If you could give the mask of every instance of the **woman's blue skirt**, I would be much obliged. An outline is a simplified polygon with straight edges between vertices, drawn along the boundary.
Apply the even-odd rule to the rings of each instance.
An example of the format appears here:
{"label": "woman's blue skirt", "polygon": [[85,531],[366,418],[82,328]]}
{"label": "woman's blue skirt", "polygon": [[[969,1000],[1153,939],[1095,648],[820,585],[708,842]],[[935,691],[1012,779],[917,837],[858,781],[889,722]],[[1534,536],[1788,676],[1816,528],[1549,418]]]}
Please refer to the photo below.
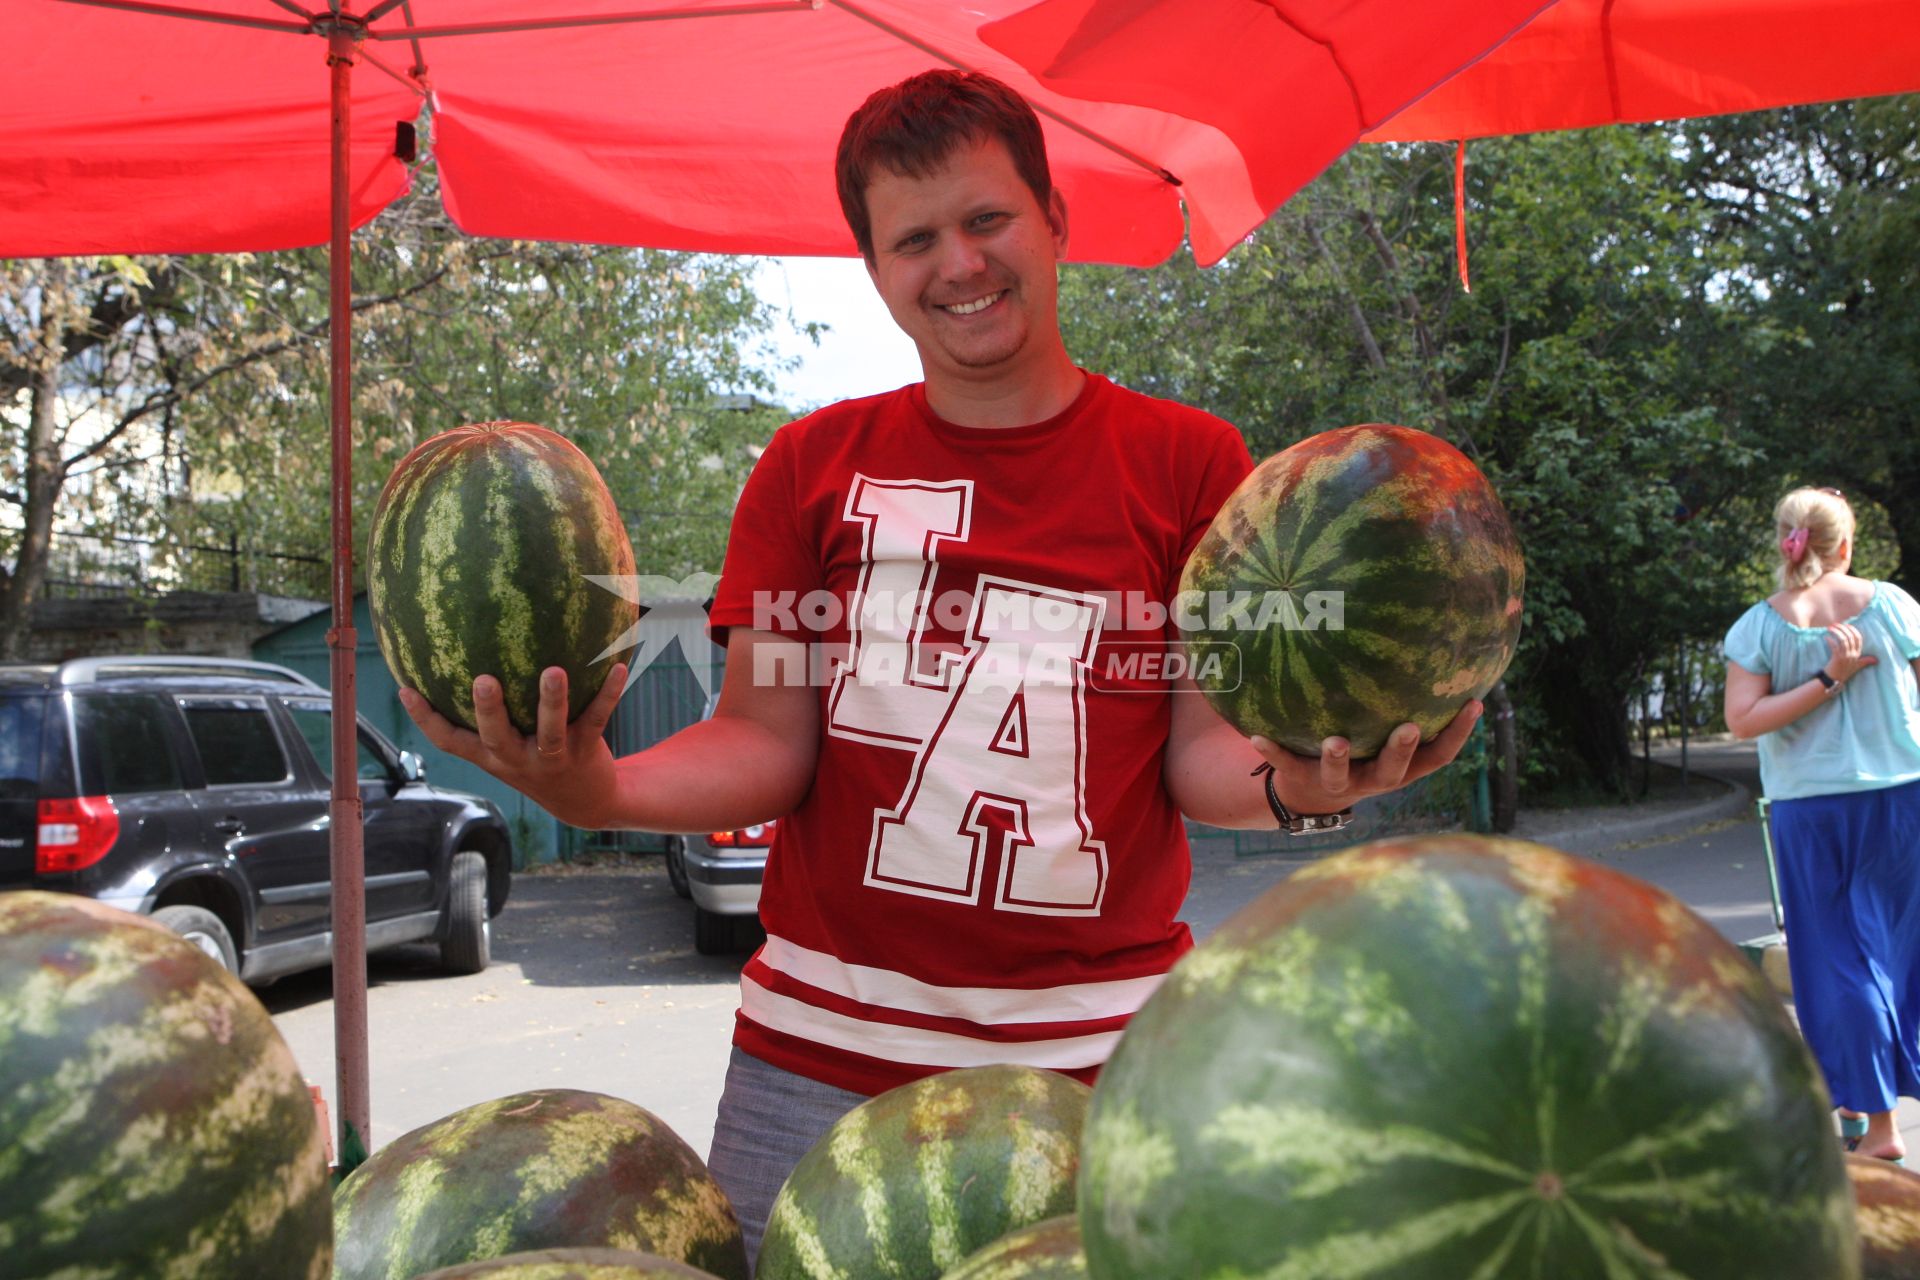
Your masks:
{"label": "woman's blue skirt", "polygon": [[1867,791],[1774,801],[1770,808],[1795,1004],[1802,1031],[1825,1075],[1835,1102],[1851,1110],[1875,1114],[1893,1109],[1899,1096],[1920,1097],[1920,781]]}

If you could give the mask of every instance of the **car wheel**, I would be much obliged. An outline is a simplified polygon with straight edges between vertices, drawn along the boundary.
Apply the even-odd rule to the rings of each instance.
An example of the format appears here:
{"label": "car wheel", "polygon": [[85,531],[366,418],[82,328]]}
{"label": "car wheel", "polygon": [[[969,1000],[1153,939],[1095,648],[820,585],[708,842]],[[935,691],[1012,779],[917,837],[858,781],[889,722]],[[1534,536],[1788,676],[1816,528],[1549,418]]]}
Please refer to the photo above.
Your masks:
{"label": "car wheel", "polygon": [[450,871],[450,896],[447,933],[440,945],[442,969],[455,974],[472,974],[484,971],[490,965],[490,922],[487,906],[487,864],[483,854],[468,850],[455,853]]}
{"label": "car wheel", "polygon": [[686,843],[684,836],[674,835],[666,838],[664,857],[670,882],[675,893],[683,899],[690,899],[691,894],[685,860]]}
{"label": "car wheel", "polygon": [[187,905],[175,905],[158,908],[151,916],[156,922],[175,932],[218,963],[228,972],[237,976],[239,969],[236,949],[228,929],[216,914],[204,908]]}
{"label": "car wheel", "polygon": [[695,907],[695,948],[700,955],[728,955],[747,951],[757,946],[764,935],[760,932],[757,915],[734,916],[718,914]]}

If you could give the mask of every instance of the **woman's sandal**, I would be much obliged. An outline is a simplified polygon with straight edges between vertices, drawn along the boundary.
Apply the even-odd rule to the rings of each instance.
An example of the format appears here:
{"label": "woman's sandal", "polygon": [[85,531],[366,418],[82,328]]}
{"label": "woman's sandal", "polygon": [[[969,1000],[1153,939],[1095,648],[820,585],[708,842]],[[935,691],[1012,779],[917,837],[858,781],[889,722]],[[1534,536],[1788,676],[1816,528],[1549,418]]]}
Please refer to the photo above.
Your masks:
{"label": "woman's sandal", "polygon": [[[1880,1155],[1874,1157],[1897,1167],[1905,1168],[1906,1164],[1905,1156]],[[1850,1136],[1845,1139],[1846,1150],[1851,1153],[1857,1153],[1864,1134],[1857,1136]]]}
{"label": "woman's sandal", "polygon": [[1842,1113],[1839,1117],[1839,1133],[1843,1139],[1856,1140],[1863,1138],[1867,1132],[1868,1124],[1867,1118],[1863,1115],[1849,1116]]}

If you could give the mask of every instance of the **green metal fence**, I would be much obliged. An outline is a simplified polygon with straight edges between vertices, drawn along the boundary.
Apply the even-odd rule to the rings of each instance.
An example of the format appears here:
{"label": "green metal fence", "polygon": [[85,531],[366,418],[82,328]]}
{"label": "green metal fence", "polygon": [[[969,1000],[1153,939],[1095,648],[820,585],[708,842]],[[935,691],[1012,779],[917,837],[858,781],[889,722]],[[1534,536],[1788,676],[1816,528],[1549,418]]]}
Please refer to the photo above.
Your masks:
{"label": "green metal fence", "polygon": [[[702,719],[709,701],[691,662],[686,661],[676,644],[669,657],[655,657],[633,676],[608,725],[605,737],[616,759],[642,751]],[[661,834],[637,831],[582,831],[570,828],[560,855],[566,859],[593,852],[657,852],[663,846]],[[713,645],[710,687],[717,694],[724,664],[725,650]]]}

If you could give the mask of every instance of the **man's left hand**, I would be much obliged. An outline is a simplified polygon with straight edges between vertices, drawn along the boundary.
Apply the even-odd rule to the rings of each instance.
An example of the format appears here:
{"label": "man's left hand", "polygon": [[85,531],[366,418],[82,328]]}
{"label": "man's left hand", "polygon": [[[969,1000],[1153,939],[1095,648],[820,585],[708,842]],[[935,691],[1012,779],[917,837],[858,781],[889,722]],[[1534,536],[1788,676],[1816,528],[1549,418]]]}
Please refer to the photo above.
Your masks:
{"label": "man's left hand", "polygon": [[1443,731],[1423,746],[1419,726],[1406,722],[1393,731],[1375,758],[1355,765],[1351,760],[1348,740],[1337,736],[1324,739],[1319,759],[1298,755],[1260,736],[1250,739],[1262,757],[1274,766],[1274,790],[1290,810],[1303,815],[1334,813],[1347,808],[1362,798],[1395,790],[1446,765],[1456,757],[1483,710],[1482,702],[1469,701]]}

